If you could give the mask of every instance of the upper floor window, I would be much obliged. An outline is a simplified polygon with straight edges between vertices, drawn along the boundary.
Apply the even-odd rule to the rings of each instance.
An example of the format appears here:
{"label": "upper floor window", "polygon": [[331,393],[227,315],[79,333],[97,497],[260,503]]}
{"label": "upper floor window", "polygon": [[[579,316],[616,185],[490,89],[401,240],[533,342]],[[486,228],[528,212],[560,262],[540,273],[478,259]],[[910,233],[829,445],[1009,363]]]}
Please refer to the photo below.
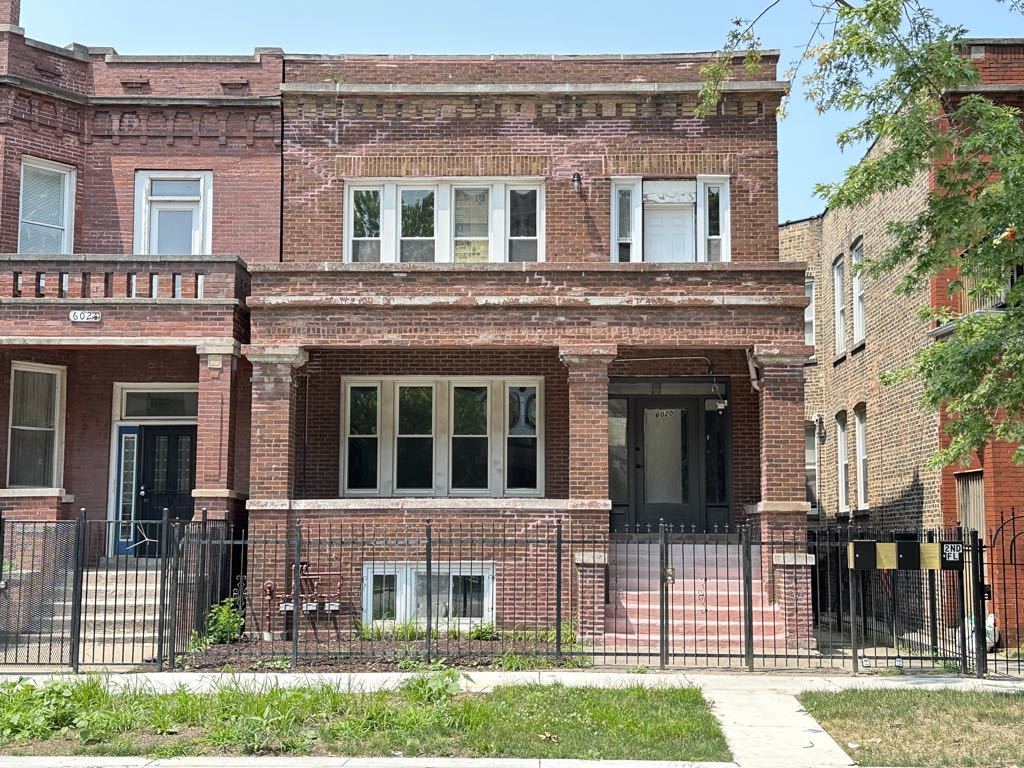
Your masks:
{"label": "upper floor window", "polygon": [[857,481],[857,508],[863,510],[869,508],[868,491],[868,470],[867,427],[866,406],[861,405],[854,410],[855,426],[855,437]]}
{"label": "upper floor window", "polygon": [[345,385],[343,402],[342,491],[347,496],[466,496],[539,495],[542,491],[542,440],[540,416],[540,384],[539,380],[469,379],[418,379],[409,377],[350,381]]}
{"label": "upper floor window", "polygon": [[71,253],[73,249],[73,227],[75,183],[76,175],[73,167],[49,161],[28,157],[22,159],[19,234],[18,252],[34,254],[60,254]]}
{"label": "upper floor window", "polygon": [[354,263],[467,263],[544,261],[544,217],[543,186],[537,181],[466,179],[410,183],[406,181],[359,182],[347,184],[345,223],[345,260]]}
{"label": "upper floor window", "polygon": [[65,371],[63,367],[14,362],[12,367],[8,445],[8,487],[59,488],[62,472],[62,432],[65,392],[64,381]]}
{"label": "upper floor window", "polygon": [[847,415],[844,410],[836,414],[837,456],[837,471],[839,512],[844,514],[849,512],[850,506],[847,426]]}
{"label": "upper floor window", "polygon": [[806,499],[814,512],[818,509],[818,441],[816,424],[809,422],[805,426],[805,473]]}
{"label": "upper floor window", "polygon": [[863,281],[860,268],[863,258],[863,238],[858,238],[854,243],[851,250],[852,265],[853,321],[853,337],[854,345],[865,339],[865,309]]}
{"label": "upper floor window", "polygon": [[805,292],[809,302],[804,313],[804,319],[805,345],[814,346],[815,342],[815,284],[813,278],[807,278],[805,281]]}
{"label": "upper floor window", "polygon": [[834,317],[835,354],[840,355],[846,352],[846,338],[845,334],[846,324],[845,286],[845,269],[843,259],[841,255],[833,264]]}
{"label": "upper floor window", "polygon": [[211,253],[212,219],[212,173],[199,171],[139,171],[136,175],[135,246],[136,253],[148,255],[207,255]]}
{"label": "upper floor window", "polygon": [[634,177],[620,177],[612,180],[611,209],[611,260],[618,262],[690,263],[729,261],[731,257],[729,183],[728,177],[700,176],[693,180],[659,180],[647,181]]}

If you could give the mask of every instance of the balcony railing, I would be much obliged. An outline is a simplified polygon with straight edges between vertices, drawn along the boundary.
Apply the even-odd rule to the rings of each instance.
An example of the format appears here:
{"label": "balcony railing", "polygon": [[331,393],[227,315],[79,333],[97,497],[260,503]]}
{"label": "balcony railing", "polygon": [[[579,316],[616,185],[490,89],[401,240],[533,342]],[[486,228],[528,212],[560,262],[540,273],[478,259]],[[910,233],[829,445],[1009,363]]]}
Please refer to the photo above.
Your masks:
{"label": "balcony railing", "polygon": [[969,275],[961,274],[958,278],[960,285],[960,308],[961,314],[1001,309],[1005,307],[1009,292],[1017,282],[1024,279],[1024,265],[1020,265],[1015,270],[1002,291],[996,296],[991,295],[979,296],[976,291],[979,282]]}
{"label": "balcony railing", "polygon": [[126,300],[149,299],[192,300],[244,299],[249,290],[249,275],[244,263],[236,256],[212,256],[72,255],[44,255],[13,254],[0,256],[0,299],[49,300]]}

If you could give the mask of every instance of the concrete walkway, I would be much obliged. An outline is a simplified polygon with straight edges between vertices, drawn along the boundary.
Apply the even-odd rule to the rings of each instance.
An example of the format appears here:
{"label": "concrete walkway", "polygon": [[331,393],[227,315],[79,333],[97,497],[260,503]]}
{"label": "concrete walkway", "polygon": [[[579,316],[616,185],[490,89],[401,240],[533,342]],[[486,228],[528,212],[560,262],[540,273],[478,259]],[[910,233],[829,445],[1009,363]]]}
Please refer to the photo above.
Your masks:
{"label": "concrete walkway", "polygon": [[[795,695],[810,690],[837,691],[852,688],[888,688],[1022,691],[1024,680],[984,680],[931,676],[824,676],[801,673],[785,674],[755,674],[680,672],[636,674],[613,672],[560,670],[525,672],[473,671],[464,676],[461,687],[468,691],[485,692],[498,685],[537,683],[592,687],[621,687],[635,684],[651,688],[689,686],[700,687],[720,722],[736,762],[726,764],[716,763],[428,758],[310,758],[288,757],[235,758],[220,757],[155,760],[140,758],[24,758],[0,757],[0,768],[384,768],[583,768],[603,766],[614,768],[839,768],[855,764],[843,750],[800,705]],[[143,673],[110,675],[106,680],[112,689],[142,689],[167,692],[182,687],[198,692],[229,686],[255,691],[275,686],[289,687],[326,684],[346,690],[365,691],[392,689],[414,673]],[[37,675],[24,678],[40,683],[67,675]],[[0,680],[19,679],[14,676],[0,676]]]}

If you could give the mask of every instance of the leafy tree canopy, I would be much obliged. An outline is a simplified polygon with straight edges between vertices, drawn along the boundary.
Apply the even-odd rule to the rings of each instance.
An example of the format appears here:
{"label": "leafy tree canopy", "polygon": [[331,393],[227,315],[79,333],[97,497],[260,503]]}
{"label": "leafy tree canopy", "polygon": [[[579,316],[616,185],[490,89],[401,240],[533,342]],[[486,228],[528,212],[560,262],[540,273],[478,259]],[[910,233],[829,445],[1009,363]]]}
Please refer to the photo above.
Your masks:
{"label": "leafy tree canopy", "polygon": [[[963,43],[965,29],[946,24],[919,0],[828,0],[807,5],[816,18],[814,32],[789,78],[803,70],[808,96],[819,112],[847,112],[852,122],[836,137],[839,148],[874,141],[880,149],[849,169],[839,183],[817,185],[816,191],[832,209],[857,208],[879,195],[904,189],[923,174],[933,174],[925,206],[912,219],[887,223],[892,246],[861,265],[868,275],[899,272],[899,293],[919,292],[932,279],[955,267],[960,275],[950,286],[980,304],[999,304],[1001,311],[955,315],[947,309],[922,309],[922,315],[951,331],[918,350],[911,365],[884,375],[889,382],[916,377],[923,384],[923,406],[948,411],[950,444],[931,458],[934,466],[970,461],[973,452],[996,438],[1016,445],[1015,460],[1024,463],[1024,278],[1008,287],[1024,261],[1024,139],[1020,109],[971,89],[980,79]],[[781,3],[774,0],[752,21],[736,19],[721,54],[704,67],[699,114],[712,114],[717,107],[722,84],[733,75],[733,62],[741,56],[750,72],[760,64],[758,24]],[[1024,0],[988,0],[1004,4],[1012,14],[1024,14]]]}

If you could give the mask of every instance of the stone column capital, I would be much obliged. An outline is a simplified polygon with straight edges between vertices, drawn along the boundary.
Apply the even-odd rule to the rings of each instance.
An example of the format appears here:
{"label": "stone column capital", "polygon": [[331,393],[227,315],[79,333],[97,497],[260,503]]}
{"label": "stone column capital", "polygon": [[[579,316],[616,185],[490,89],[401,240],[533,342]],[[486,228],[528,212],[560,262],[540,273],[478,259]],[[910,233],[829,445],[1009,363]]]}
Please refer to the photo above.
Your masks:
{"label": "stone column capital", "polygon": [[308,360],[308,353],[305,348],[297,346],[278,346],[246,345],[243,349],[244,356],[253,363],[288,365],[295,369],[304,365]]}
{"label": "stone column capital", "polygon": [[206,355],[228,355],[236,357],[241,354],[241,346],[240,342],[233,340],[226,340],[224,341],[209,341],[201,343],[196,346],[196,353],[201,356]]}
{"label": "stone column capital", "polygon": [[599,344],[577,344],[559,346],[559,356],[562,363],[568,368],[602,368],[607,369],[608,365],[617,357],[618,351],[617,345]]}
{"label": "stone column capital", "polygon": [[813,348],[808,346],[778,348],[758,345],[754,347],[752,356],[755,363],[761,367],[782,368],[801,368],[809,362],[813,355]]}

